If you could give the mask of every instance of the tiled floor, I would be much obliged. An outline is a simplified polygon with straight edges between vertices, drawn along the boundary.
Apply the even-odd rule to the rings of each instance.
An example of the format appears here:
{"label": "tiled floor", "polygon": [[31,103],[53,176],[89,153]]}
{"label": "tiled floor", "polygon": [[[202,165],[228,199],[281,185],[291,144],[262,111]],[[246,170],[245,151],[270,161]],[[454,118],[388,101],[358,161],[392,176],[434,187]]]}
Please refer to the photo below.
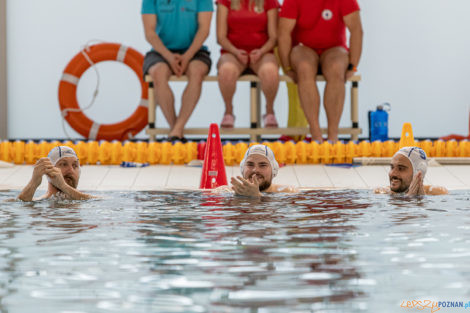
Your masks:
{"label": "tiled floor", "polygon": [[[83,166],[79,185],[79,189],[84,190],[150,190],[173,189],[198,189],[202,168],[198,167],[180,166],[174,165],[166,166],[159,165],[142,168],[122,168],[118,166]],[[388,184],[388,166],[359,166],[351,168],[343,168],[334,166],[314,165],[289,165],[281,168],[274,182],[279,184],[296,186],[302,188],[328,188],[351,189],[370,189]],[[449,190],[470,189],[470,165],[450,165],[444,166],[429,167],[425,180],[425,184],[446,186]],[[33,168],[25,165],[6,168],[0,167],[0,190],[13,189],[20,189],[27,184],[31,176]],[[230,177],[239,175],[239,166],[226,167],[227,178],[230,182]],[[44,190],[48,186],[45,178],[39,188]]]}

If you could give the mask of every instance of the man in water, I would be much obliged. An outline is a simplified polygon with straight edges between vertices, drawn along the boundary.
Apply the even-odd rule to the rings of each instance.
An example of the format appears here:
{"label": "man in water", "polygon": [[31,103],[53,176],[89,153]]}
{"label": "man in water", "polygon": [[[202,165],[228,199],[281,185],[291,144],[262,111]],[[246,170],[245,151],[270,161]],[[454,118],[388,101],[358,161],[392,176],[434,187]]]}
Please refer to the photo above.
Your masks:
{"label": "man in water", "polygon": [[408,196],[425,195],[437,195],[448,194],[446,187],[423,185],[423,180],[427,170],[427,157],[425,152],[421,148],[415,147],[403,147],[393,155],[391,162],[389,174],[390,186],[388,187],[382,187],[375,190],[375,193],[404,194]]}
{"label": "man in water", "polygon": [[[48,157],[42,158],[37,161],[34,167],[32,178],[26,187],[22,191],[18,197],[19,200],[26,201],[41,200],[51,198],[56,198],[74,200],[81,200],[93,198],[93,196],[81,192],[76,189],[78,184],[81,171],[79,160],[75,152],[72,148],[65,146],[59,146],[54,148],[49,152]],[[33,199],[34,193],[40,185],[44,174],[48,180],[48,190],[43,196],[37,199]]]}
{"label": "man in water", "polygon": [[272,183],[273,178],[278,174],[279,166],[272,151],[268,146],[262,145],[253,145],[247,150],[243,159],[240,164],[240,167],[242,176],[233,177],[231,178],[232,190],[238,195],[253,197],[258,197],[262,196],[262,193],[270,193],[283,192],[288,193],[299,192],[294,186],[285,186],[273,184]]}

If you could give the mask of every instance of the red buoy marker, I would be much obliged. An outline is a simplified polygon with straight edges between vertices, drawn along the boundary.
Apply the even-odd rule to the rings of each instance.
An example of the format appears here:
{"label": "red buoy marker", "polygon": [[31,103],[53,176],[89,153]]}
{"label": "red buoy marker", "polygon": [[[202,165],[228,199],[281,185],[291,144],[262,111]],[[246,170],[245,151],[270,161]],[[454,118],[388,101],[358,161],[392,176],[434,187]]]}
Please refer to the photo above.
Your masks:
{"label": "red buoy marker", "polygon": [[200,189],[213,189],[228,184],[223,156],[222,147],[218,126],[217,124],[213,123],[210,127],[205,149],[205,153],[203,166],[200,184]]}

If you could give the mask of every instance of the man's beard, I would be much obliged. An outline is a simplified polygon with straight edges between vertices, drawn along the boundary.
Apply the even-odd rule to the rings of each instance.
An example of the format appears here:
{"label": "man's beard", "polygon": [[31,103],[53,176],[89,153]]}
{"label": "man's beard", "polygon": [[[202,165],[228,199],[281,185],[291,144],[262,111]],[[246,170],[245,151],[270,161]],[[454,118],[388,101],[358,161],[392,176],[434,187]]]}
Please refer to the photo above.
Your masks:
{"label": "man's beard", "polygon": [[74,188],[76,188],[78,184],[74,177],[70,176],[71,175],[67,175],[63,177],[65,178],[64,179],[66,183],[70,186]]}
{"label": "man's beard", "polygon": [[271,186],[271,182],[269,181],[264,181],[263,183],[259,185],[259,191],[261,192],[266,190]]}
{"label": "man's beard", "polygon": [[[256,176],[257,176],[258,181],[262,180],[264,181],[259,184],[259,191],[261,192],[267,190],[271,185],[271,181],[269,181],[265,180],[264,176],[259,175],[255,174],[252,174],[250,177],[250,181],[253,182],[253,177]],[[263,178],[260,178],[261,177]]]}
{"label": "man's beard", "polygon": [[[403,180],[400,179],[396,177],[391,177],[390,180],[390,190],[396,193],[403,193],[407,191],[409,187],[408,187],[403,184]],[[391,182],[393,179],[397,179],[401,182],[400,183],[398,187],[393,189],[391,186],[392,186]]]}

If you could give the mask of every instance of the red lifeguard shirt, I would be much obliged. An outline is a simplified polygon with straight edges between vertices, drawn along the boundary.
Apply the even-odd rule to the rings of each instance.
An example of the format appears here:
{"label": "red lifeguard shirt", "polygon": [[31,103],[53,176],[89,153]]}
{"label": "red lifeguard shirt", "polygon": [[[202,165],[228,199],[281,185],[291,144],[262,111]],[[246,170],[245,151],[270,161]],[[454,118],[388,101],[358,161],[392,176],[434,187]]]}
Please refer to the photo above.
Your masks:
{"label": "red lifeguard shirt", "polygon": [[231,0],[219,0],[215,3],[226,6],[229,10],[227,18],[227,37],[233,45],[239,49],[243,49],[249,52],[254,49],[260,48],[265,44],[269,37],[268,34],[268,25],[267,12],[272,9],[276,9],[280,6],[277,0],[264,0],[264,10],[261,12],[257,12],[254,6],[250,9],[248,8],[249,0],[241,0],[240,10],[231,10]]}
{"label": "red lifeguard shirt", "polygon": [[327,49],[336,46],[344,46],[347,50],[346,31],[346,27],[343,20],[343,17],[360,9],[357,0],[284,0],[279,16],[285,18],[296,19],[296,25],[292,33],[293,39],[293,45],[302,44],[314,49]]}

